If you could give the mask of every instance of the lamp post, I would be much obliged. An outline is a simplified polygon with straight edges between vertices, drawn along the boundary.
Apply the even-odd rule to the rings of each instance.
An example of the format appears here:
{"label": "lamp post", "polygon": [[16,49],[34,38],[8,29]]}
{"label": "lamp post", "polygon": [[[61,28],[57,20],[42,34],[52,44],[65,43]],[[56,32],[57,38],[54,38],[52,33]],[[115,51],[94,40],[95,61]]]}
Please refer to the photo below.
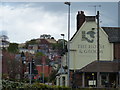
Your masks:
{"label": "lamp post", "polygon": [[[62,75],[63,71],[61,70],[63,70],[62,65],[63,67],[62,63],[63,63],[61,58],[61,67],[60,71],[61,75],[60,73],[61,77],[62,80]],[[64,34],[61,34],[62,37],[63,35],[63,41],[62,39],[63,45],[62,56],[64,52]],[[63,82],[62,84],[63,81],[61,81],[61,85],[63,85]]]}
{"label": "lamp post", "polygon": [[69,80],[70,82],[70,77],[69,66],[70,54],[70,7],[71,3],[69,2],[64,2],[64,4],[68,5],[68,43],[67,47],[68,51],[67,61],[68,67],[68,77],[67,75],[68,79],[68,83],[67,81],[68,87],[70,83]]}
{"label": "lamp post", "polygon": [[66,35],[62,34],[60,35],[63,36],[63,51],[64,49],[64,36]]}

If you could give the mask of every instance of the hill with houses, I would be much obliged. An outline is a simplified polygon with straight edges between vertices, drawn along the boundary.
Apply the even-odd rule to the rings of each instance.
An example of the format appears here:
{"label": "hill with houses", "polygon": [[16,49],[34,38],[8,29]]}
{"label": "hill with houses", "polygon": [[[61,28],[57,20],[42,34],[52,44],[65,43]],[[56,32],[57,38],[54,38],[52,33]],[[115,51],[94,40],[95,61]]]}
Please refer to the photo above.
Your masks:
{"label": "hill with houses", "polygon": [[[3,79],[28,79],[29,81],[30,67],[30,62],[32,62],[32,79],[35,80],[41,80],[39,81],[43,82],[43,77],[44,79],[44,82],[47,82],[49,77],[49,81],[53,82],[55,78],[55,76],[58,70],[60,64],[60,60],[64,50],[63,49],[63,39],[59,39],[57,42],[51,35],[49,35],[44,34],[39,37],[41,38],[33,39],[29,40],[31,41],[27,41],[24,43],[20,44],[14,43],[10,43],[8,40],[8,38],[1,39],[1,43],[2,42],[4,41],[4,45],[1,44],[2,56],[2,67]],[[65,39],[64,42],[66,42]],[[42,76],[44,75],[44,77]]]}

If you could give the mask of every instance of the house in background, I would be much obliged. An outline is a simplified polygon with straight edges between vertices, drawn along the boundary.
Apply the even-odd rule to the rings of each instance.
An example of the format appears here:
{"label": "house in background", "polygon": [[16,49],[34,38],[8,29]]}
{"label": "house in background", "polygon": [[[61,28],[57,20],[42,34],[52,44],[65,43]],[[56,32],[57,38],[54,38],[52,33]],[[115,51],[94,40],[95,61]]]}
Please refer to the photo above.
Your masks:
{"label": "house in background", "polygon": [[[119,87],[120,83],[120,79],[119,81],[120,75],[119,71],[120,69],[119,64],[120,56],[119,51],[120,53],[120,28],[118,27],[99,27],[99,35],[100,33],[99,40],[99,51],[100,59],[98,62],[97,57],[97,27],[96,16],[85,16],[84,12],[82,11],[80,12],[78,12],[77,19],[77,30],[75,34],[73,36],[70,41],[70,69],[69,67],[70,73],[70,86],[75,87],[111,87],[116,86],[114,87]],[[59,85],[63,82],[62,78],[60,82],[60,78],[58,75],[57,80],[57,85]],[[65,79],[67,84],[67,73]]]}
{"label": "house in background", "polygon": [[9,47],[9,43],[8,38],[6,35],[1,35],[0,38],[0,48],[3,49],[3,48],[6,49]]}
{"label": "house in background", "polygon": [[[34,52],[35,53],[40,52],[44,54],[50,58],[48,59],[52,59],[50,60],[55,59],[53,58],[59,54],[57,52],[59,51],[53,50],[52,46],[53,48],[52,44],[56,44],[58,42],[54,39],[47,38],[49,39],[45,38],[41,37],[42,38],[36,39],[36,44],[29,44],[28,47],[27,51],[28,49],[28,51],[33,53]],[[25,50],[23,49],[22,49],[20,50]]]}
{"label": "house in background", "polygon": [[24,49],[20,48],[19,51],[20,53],[25,52],[23,53],[28,53],[35,54],[35,50]]}
{"label": "house in background", "polygon": [[35,62],[36,66],[36,68],[38,71],[38,75],[43,78],[43,73],[44,75],[44,77],[49,77],[51,73],[52,69],[52,68],[46,60],[46,58],[47,57],[43,56],[42,57],[41,63]]}

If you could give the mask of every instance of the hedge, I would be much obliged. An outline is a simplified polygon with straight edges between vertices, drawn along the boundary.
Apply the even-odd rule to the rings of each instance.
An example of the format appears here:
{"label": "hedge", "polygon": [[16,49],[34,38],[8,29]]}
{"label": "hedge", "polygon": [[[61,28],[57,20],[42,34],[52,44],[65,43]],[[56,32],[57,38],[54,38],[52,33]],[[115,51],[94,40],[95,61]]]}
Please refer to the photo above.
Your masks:
{"label": "hedge", "polygon": [[2,80],[2,90],[120,90],[119,88],[77,88],[75,89],[67,87],[64,87],[52,85],[50,86],[51,85],[42,84],[44,83],[39,83],[37,82],[32,84],[19,82],[15,82],[7,80]]}

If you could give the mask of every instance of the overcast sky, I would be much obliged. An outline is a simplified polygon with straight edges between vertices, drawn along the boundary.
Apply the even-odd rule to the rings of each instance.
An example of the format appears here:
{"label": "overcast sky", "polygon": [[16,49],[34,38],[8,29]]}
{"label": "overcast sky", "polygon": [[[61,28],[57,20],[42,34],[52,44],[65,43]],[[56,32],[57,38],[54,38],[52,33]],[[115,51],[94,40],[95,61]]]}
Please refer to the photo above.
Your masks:
{"label": "overcast sky", "polygon": [[[28,40],[30,40],[34,38],[38,38],[43,34],[49,34],[55,38],[56,39],[58,39],[63,38],[59,35],[63,33],[65,34],[65,39],[67,39],[67,18],[68,6],[67,6],[62,2],[33,2],[12,2],[4,3],[6,2],[2,3],[1,2],[0,13],[0,21],[1,19],[0,26],[0,32],[2,32],[8,36],[10,42],[23,43]],[[109,26],[110,27],[118,27],[118,3],[116,2],[72,2],[71,5],[71,34],[70,36],[72,37],[76,30],[76,18],[77,12],[82,10],[83,11],[85,12],[85,15],[89,16],[95,16],[95,8],[92,6],[97,5],[101,5],[101,7],[97,7],[97,11],[98,9],[100,12],[100,21],[101,21],[100,25],[105,27]]]}

